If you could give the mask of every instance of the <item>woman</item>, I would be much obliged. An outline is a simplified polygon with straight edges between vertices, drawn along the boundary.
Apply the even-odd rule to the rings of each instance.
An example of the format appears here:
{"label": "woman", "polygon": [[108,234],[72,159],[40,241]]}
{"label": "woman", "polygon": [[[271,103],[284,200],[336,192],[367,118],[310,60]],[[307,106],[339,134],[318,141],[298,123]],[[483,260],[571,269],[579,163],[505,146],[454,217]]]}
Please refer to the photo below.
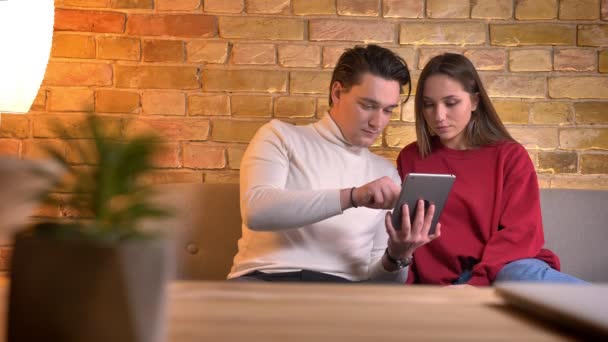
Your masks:
{"label": "woman", "polygon": [[555,254],[543,247],[544,241],[538,184],[535,170],[525,149],[510,136],[497,114],[472,63],[462,55],[446,53],[430,60],[421,73],[415,98],[416,129],[417,141],[405,147],[397,159],[398,169],[402,179],[410,172],[456,174],[456,180],[441,217],[442,229],[441,238],[417,249],[409,273],[407,283],[490,285],[496,280],[583,282],[559,271],[559,259]]}

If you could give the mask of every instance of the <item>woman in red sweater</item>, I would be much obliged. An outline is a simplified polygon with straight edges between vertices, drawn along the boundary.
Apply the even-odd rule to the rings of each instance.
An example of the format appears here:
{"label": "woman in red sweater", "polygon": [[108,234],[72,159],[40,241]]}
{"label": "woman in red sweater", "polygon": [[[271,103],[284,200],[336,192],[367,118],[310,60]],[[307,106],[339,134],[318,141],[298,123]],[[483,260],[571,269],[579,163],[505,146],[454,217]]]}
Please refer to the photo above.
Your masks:
{"label": "woman in red sweater", "polygon": [[457,175],[441,218],[441,237],[417,249],[409,272],[408,283],[490,285],[497,280],[513,280],[567,282],[584,282],[574,277],[560,272],[559,258],[551,250],[543,249],[544,241],[538,184],[535,169],[524,147],[512,138],[500,120],[488,96],[472,63],[462,55],[446,53],[430,60],[420,75],[415,98],[416,129],[417,141],[405,147],[397,158],[397,166],[402,179],[409,173],[444,173]]}

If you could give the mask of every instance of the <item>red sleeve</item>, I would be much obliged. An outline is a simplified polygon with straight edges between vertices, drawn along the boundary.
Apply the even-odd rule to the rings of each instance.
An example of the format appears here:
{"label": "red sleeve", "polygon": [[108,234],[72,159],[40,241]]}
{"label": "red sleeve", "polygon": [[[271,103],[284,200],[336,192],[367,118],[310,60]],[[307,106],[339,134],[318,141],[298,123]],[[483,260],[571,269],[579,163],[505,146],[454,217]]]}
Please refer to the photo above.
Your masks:
{"label": "red sleeve", "polygon": [[495,208],[499,211],[497,229],[490,238],[484,249],[481,260],[473,269],[473,275],[467,284],[474,285],[490,285],[504,265],[513,261],[526,258],[533,258],[540,254],[544,241],[540,204],[540,197],[536,173],[526,150],[520,144],[508,144],[508,150],[497,170],[496,198],[497,202]]}

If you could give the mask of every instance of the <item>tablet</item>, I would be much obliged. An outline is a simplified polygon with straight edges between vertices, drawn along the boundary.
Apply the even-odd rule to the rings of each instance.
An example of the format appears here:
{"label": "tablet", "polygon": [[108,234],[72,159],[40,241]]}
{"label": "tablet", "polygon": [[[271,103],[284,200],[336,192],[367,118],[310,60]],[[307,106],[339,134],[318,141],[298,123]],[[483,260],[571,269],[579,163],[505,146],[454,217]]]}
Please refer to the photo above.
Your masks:
{"label": "tablet", "polygon": [[410,173],[406,177],[403,183],[399,199],[393,211],[392,218],[393,227],[399,231],[401,228],[402,205],[407,203],[410,210],[410,220],[414,219],[416,211],[417,199],[423,199],[425,204],[425,213],[431,203],[435,203],[435,210],[429,234],[434,234],[436,226],[455,179],[455,175],[445,174]]}

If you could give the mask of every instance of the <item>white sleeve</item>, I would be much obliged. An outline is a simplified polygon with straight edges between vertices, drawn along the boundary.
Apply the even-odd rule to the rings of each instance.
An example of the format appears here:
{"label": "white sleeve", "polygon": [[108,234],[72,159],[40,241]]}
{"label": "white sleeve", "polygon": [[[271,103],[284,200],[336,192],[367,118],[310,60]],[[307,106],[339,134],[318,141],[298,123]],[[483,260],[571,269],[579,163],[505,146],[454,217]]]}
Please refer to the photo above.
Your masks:
{"label": "white sleeve", "polygon": [[[382,263],[382,257],[387,246],[388,236],[386,232],[384,217],[378,224],[374,238],[372,247],[369,274],[369,278],[374,281],[404,283],[407,279],[409,266],[405,268],[392,272],[386,271]],[[401,184],[401,180],[396,170],[392,176],[393,181],[397,184]]]}
{"label": "white sleeve", "polygon": [[291,190],[285,188],[290,165],[289,151],[286,145],[286,136],[272,122],[261,127],[250,143],[243,157],[241,164],[240,186],[241,200],[241,216],[246,226],[253,230],[262,231],[270,231],[294,228],[311,224],[342,213],[340,202],[340,189],[306,190]]}

